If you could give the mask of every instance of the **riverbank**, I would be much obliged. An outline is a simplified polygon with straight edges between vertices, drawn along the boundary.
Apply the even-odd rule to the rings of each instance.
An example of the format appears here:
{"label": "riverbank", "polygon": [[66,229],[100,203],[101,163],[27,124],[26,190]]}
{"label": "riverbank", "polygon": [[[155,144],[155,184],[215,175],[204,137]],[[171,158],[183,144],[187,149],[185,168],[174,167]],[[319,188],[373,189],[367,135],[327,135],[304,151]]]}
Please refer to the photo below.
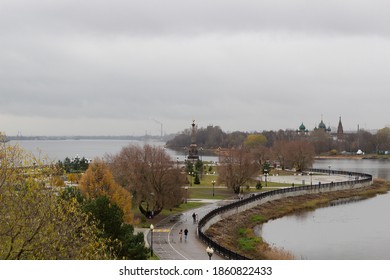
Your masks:
{"label": "riverbank", "polygon": [[301,211],[308,211],[327,206],[332,202],[341,199],[346,199],[350,198],[357,199],[363,199],[372,197],[376,195],[385,193],[390,190],[390,182],[381,180],[375,180],[373,185],[358,189],[315,194],[287,198],[268,202],[241,213],[229,217],[211,226],[206,232],[206,235],[222,246],[246,256],[252,259],[294,259],[292,254],[281,249],[272,247],[255,234],[254,229],[257,225],[264,223],[270,220]]}

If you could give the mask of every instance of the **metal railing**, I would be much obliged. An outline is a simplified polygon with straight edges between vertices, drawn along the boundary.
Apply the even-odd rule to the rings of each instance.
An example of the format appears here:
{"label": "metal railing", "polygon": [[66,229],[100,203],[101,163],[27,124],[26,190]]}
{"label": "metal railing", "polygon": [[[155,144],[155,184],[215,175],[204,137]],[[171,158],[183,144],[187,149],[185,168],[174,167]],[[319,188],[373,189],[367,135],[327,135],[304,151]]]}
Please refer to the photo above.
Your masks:
{"label": "metal railing", "polygon": [[344,186],[354,184],[372,183],[372,175],[363,173],[343,171],[320,169],[309,169],[308,173],[317,173],[333,175],[342,175],[349,176],[351,180],[327,183],[321,183],[288,188],[284,188],[260,193],[215,209],[205,215],[198,223],[198,237],[206,244],[214,249],[213,250],[227,259],[245,260],[249,258],[232,251],[220,245],[207,236],[203,231],[203,227],[213,218],[228,211],[232,210],[253,202],[265,199],[265,198],[277,195],[302,191],[319,190],[326,188],[335,188],[339,186]]}

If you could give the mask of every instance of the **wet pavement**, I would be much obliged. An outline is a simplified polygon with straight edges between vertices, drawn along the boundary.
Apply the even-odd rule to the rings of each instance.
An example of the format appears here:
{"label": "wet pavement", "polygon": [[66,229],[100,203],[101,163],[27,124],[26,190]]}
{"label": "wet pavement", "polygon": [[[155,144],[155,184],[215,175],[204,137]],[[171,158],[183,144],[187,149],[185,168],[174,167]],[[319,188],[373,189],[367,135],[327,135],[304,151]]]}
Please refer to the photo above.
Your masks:
{"label": "wet pavement", "polygon": [[[209,258],[206,252],[207,246],[197,238],[197,222],[194,222],[191,214],[196,213],[198,216],[198,220],[212,210],[220,206],[224,203],[229,203],[226,201],[216,201],[209,203],[212,201],[206,201],[209,202],[205,206],[185,212],[184,213],[171,216],[163,220],[155,226],[153,233],[153,252],[162,260],[206,260]],[[183,231],[188,228],[188,238],[186,241],[183,233],[181,241],[179,233],[182,228]],[[218,259],[222,260],[223,258],[214,253],[212,259],[214,260]],[[148,235],[148,243],[151,244],[151,232]]]}

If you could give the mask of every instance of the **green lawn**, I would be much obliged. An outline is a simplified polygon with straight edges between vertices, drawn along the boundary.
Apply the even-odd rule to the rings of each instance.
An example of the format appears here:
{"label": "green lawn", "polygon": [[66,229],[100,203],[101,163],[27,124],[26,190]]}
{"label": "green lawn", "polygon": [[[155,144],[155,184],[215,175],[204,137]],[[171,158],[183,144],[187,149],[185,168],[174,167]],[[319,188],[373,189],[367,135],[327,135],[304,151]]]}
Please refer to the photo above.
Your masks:
{"label": "green lawn", "polygon": [[214,188],[214,197],[213,194],[213,187],[199,187],[199,185],[195,185],[197,186],[189,187],[188,190],[188,195],[189,199],[225,199],[234,196],[233,192],[225,188],[220,188],[218,187]]}
{"label": "green lawn", "polygon": [[214,174],[212,175],[205,174],[201,175],[203,176],[199,175],[200,180],[200,184],[195,185],[194,182],[195,177],[192,178],[192,180],[190,175],[187,175],[187,179],[190,183],[191,185],[191,181],[193,186],[203,186],[203,187],[207,186],[212,187],[212,181],[213,181],[217,182],[218,176]]}
{"label": "green lawn", "polygon": [[[176,208],[163,210],[159,215],[152,220],[148,220],[139,212],[138,208],[134,205],[134,214],[141,227],[149,227],[150,223],[155,223],[168,216],[177,214],[195,208],[201,207],[204,204],[200,201],[196,201],[198,198],[199,200],[206,199],[215,199],[219,200],[235,198],[238,196],[231,190],[222,185],[215,183],[214,188],[214,196],[213,193],[213,181],[217,182],[218,178],[218,174],[203,174],[200,178],[200,184],[193,184],[194,178],[187,176],[189,184],[186,187],[186,196],[190,201],[183,203]],[[249,188],[245,187],[242,187],[243,194],[254,193],[272,190],[280,187],[289,186],[288,184],[269,182],[267,182],[267,189],[263,180],[262,184],[263,188],[260,190],[255,188],[257,181],[253,180],[248,183]],[[213,167],[213,171],[215,171],[216,167]],[[192,186],[190,185],[192,181]]]}

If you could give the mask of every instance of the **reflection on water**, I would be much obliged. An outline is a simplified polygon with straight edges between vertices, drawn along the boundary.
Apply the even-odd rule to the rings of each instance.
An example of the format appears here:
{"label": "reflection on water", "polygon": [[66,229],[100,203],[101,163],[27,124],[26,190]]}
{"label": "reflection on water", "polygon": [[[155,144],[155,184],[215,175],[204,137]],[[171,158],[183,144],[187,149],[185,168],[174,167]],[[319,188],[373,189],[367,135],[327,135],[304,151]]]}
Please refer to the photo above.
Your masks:
{"label": "reflection on water", "polygon": [[329,205],[330,207],[335,206],[346,204],[356,203],[361,201],[363,198],[356,196],[357,197],[344,198],[338,199],[330,202]]}

